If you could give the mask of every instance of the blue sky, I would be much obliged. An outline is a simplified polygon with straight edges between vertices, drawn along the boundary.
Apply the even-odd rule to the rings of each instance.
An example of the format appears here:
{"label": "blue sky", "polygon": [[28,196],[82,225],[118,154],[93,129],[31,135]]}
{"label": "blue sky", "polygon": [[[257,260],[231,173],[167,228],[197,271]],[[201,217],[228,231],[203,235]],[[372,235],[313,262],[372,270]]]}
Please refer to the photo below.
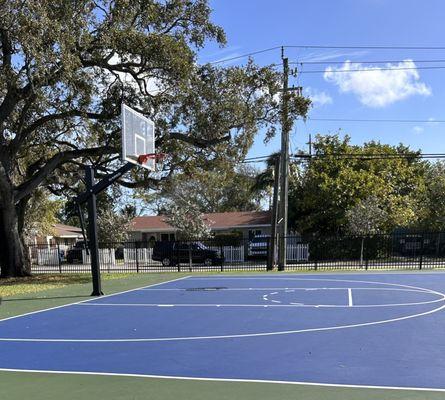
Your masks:
{"label": "blue sky", "polygon": [[[213,21],[225,29],[228,39],[227,48],[221,49],[211,44],[201,52],[200,61],[213,61],[281,45],[402,46],[445,46],[445,2],[441,0],[429,0],[422,2],[415,0],[310,0],[210,0],[213,11]],[[304,62],[299,68],[303,72],[294,83],[304,86],[306,94],[313,96],[314,106],[309,115],[310,118],[393,119],[445,120],[445,69],[424,70],[419,68],[427,66],[445,66],[445,62],[431,63],[418,62],[423,60],[445,60],[445,50],[343,50],[321,49],[286,49],[286,55],[291,62]],[[353,143],[359,144],[372,139],[391,144],[403,143],[426,153],[445,152],[444,131],[445,123],[405,123],[323,122],[310,120],[305,123],[298,122],[291,136],[291,150],[306,149],[308,134],[341,132],[350,135]],[[279,147],[279,137],[266,146],[260,134],[249,155],[253,156],[269,154]],[[280,50],[254,55],[255,62],[262,65],[280,62]],[[336,71],[348,68],[353,69],[376,68],[415,68],[408,70],[397,70],[348,73]],[[395,60],[388,65],[369,62]],[[327,61],[327,64],[308,64],[309,61]],[[246,62],[245,58],[231,62],[242,64]],[[320,73],[306,73],[310,70],[323,71]],[[331,74],[322,72],[331,67]],[[343,64],[349,60],[351,64]]]}

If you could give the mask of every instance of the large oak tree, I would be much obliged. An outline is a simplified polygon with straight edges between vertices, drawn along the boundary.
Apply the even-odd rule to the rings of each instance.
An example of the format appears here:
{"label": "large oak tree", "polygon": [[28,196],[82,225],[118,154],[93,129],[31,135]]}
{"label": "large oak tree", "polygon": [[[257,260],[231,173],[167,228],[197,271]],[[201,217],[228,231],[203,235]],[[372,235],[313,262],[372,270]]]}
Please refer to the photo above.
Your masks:
{"label": "large oak tree", "polygon": [[[2,277],[27,275],[30,271],[23,239],[25,217],[33,194],[38,187],[68,197],[74,194],[82,176],[82,166],[86,163],[94,164],[99,177],[119,164],[120,140],[119,114],[122,101],[155,120],[157,145],[172,155],[168,165],[170,171],[179,170],[189,172],[192,167],[222,155],[234,159],[244,157],[258,129],[267,125],[268,135],[274,135],[274,126],[280,120],[277,99],[281,77],[273,68],[259,67],[250,62],[245,67],[223,67],[197,64],[197,53],[210,39],[224,46],[225,38],[223,30],[211,22],[207,0],[50,0],[2,0],[0,5],[0,264]],[[128,187],[157,186],[147,173],[136,171],[119,183]],[[306,113],[308,101],[294,97],[290,111],[292,116]]]}

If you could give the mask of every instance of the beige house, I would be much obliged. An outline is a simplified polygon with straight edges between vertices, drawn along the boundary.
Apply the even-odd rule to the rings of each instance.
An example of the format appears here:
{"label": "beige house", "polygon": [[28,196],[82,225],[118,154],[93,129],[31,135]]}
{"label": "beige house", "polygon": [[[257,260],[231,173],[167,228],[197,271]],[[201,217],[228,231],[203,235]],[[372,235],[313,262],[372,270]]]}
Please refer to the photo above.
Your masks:
{"label": "beige house", "polygon": [[47,245],[51,246],[58,245],[71,246],[75,244],[78,240],[83,240],[82,232],[81,228],[76,227],[62,224],[53,224],[52,235],[36,235],[31,238],[31,243],[38,245]]}
{"label": "beige house", "polygon": [[[219,232],[231,232],[236,231],[241,232],[244,238],[251,238],[254,236],[264,234],[270,234],[271,222],[271,213],[268,211],[249,211],[247,212],[236,212],[214,213],[204,214],[205,220],[209,221],[211,227],[211,231],[216,234]],[[176,229],[167,223],[164,216],[141,216],[133,219],[130,231],[130,240],[147,242],[175,240],[176,236]]]}

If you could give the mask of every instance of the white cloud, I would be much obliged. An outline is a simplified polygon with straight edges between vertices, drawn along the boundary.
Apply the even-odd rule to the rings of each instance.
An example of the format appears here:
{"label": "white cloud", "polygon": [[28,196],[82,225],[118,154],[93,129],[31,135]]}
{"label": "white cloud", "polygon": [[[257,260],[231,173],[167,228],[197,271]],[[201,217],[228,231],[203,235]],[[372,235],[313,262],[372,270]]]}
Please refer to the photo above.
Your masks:
{"label": "white cloud", "polygon": [[310,98],[312,102],[312,106],[314,107],[318,107],[323,106],[328,104],[332,104],[333,100],[331,96],[327,93],[323,91],[319,91],[310,87],[306,87],[304,90],[304,95]]}
{"label": "white cloud", "polygon": [[417,134],[419,134],[423,132],[424,132],[424,128],[420,126],[414,126],[413,128],[413,132]]}
{"label": "white cloud", "polygon": [[[383,107],[414,95],[430,96],[432,92],[431,88],[421,81],[416,66],[412,60],[406,60],[397,64],[387,64],[383,67],[365,66],[359,63],[353,63],[347,60],[341,67],[337,68],[330,66],[326,68],[324,75],[325,80],[338,86],[340,91],[344,93],[352,93],[356,95],[361,103],[370,107]],[[361,70],[357,72],[349,72],[347,71]],[[402,68],[414,68],[412,69],[400,69]]]}

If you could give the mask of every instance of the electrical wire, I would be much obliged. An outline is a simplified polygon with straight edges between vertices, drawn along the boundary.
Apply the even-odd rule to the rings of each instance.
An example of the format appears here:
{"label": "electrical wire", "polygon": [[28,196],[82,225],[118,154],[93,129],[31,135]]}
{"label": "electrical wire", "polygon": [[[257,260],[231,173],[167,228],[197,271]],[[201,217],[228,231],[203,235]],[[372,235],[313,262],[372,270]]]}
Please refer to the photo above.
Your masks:
{"label": "electrical wire", "polygon": [[[371,50],[375,49],[380,50],[445,50],[445,47],[441,46],[341,46],[319,45],[284,45],[280,46],[275,46],[247,53],[240,55],[211,62],[207,63],[213,65],[248,57],[255,55],[279,49],[293,48],[302,49],[364,49]],[[440,62],[440,60],[428,60],[422,62]]]}
{"label": "electrical wire", "polygon": [[[291,154],[289,158],[295,160],[302,159],[312,159],[332,157],[342,159],[371,160],[379,160],[402,159],[445,159],[445,153],[414,153],[408,154],[397,154],[375,153],[343,153],[315,154],[311,155],[307,154]],[[244,159],[241,163],[254,163],[265,162],[273,155],[265,155],[263,156],[253,157]]]}
{"label": "electrical wire", "polygon": [[[400,63],[408,61],[415,63],[436,63],[445,62],[445,59],[429,60],[413,60],[408,58],[403,60],[390,60],[380,61],[376,60],[360,61],[354,61],[350,60],[351,63],[356,64],[375,64],[396,63]],[[289,63],[290,65],[301,64],[299,65],[309,64],[313,65],[320,64],[344,64],[345,61],[307,61],[301,60],[303,61],[290,61]]]}
{"label": "electrical wire", "polygon": [[285,45],[282,47],[287,48],[312,49],[350,49],[381,50],[445,50],[445,47],[441,46],[384,46],[374,45],[368,46],[364,45],[352,46],[347,46],[315,45]]}
{"label": "electrical wire", "polygon": [[359,69],[341,70],[335,69],[337,70],[308,70],[300,72],[298,74],[325,73],[347,73],[364,72],[387,71],[393,71],[416,70],[438,70],[445,69],[445,66],[420,66],[416,67],[406,67],[384,68],[373,68]]}
{"label": "electrical wire", "polygon": [[252,56],[253,55],[259,54],[279,49],[281,49],[281,46],[276,46],[274,47],[268,48],[256,51],[255,51],[241,55],[228,58],[207,63],[213,65],[218,64],[243,58]]}
{"label": "electrical wire", "polygon": [[432,124],[437,123],[445,123],[445,120],[439,120],[433,119],[435,120],[407,119],[358,119],[336,118],[310,118],[310,117],[306,119],[312,121],[320,121],[343,122],[368,122],[391,123],[428,123]]}

